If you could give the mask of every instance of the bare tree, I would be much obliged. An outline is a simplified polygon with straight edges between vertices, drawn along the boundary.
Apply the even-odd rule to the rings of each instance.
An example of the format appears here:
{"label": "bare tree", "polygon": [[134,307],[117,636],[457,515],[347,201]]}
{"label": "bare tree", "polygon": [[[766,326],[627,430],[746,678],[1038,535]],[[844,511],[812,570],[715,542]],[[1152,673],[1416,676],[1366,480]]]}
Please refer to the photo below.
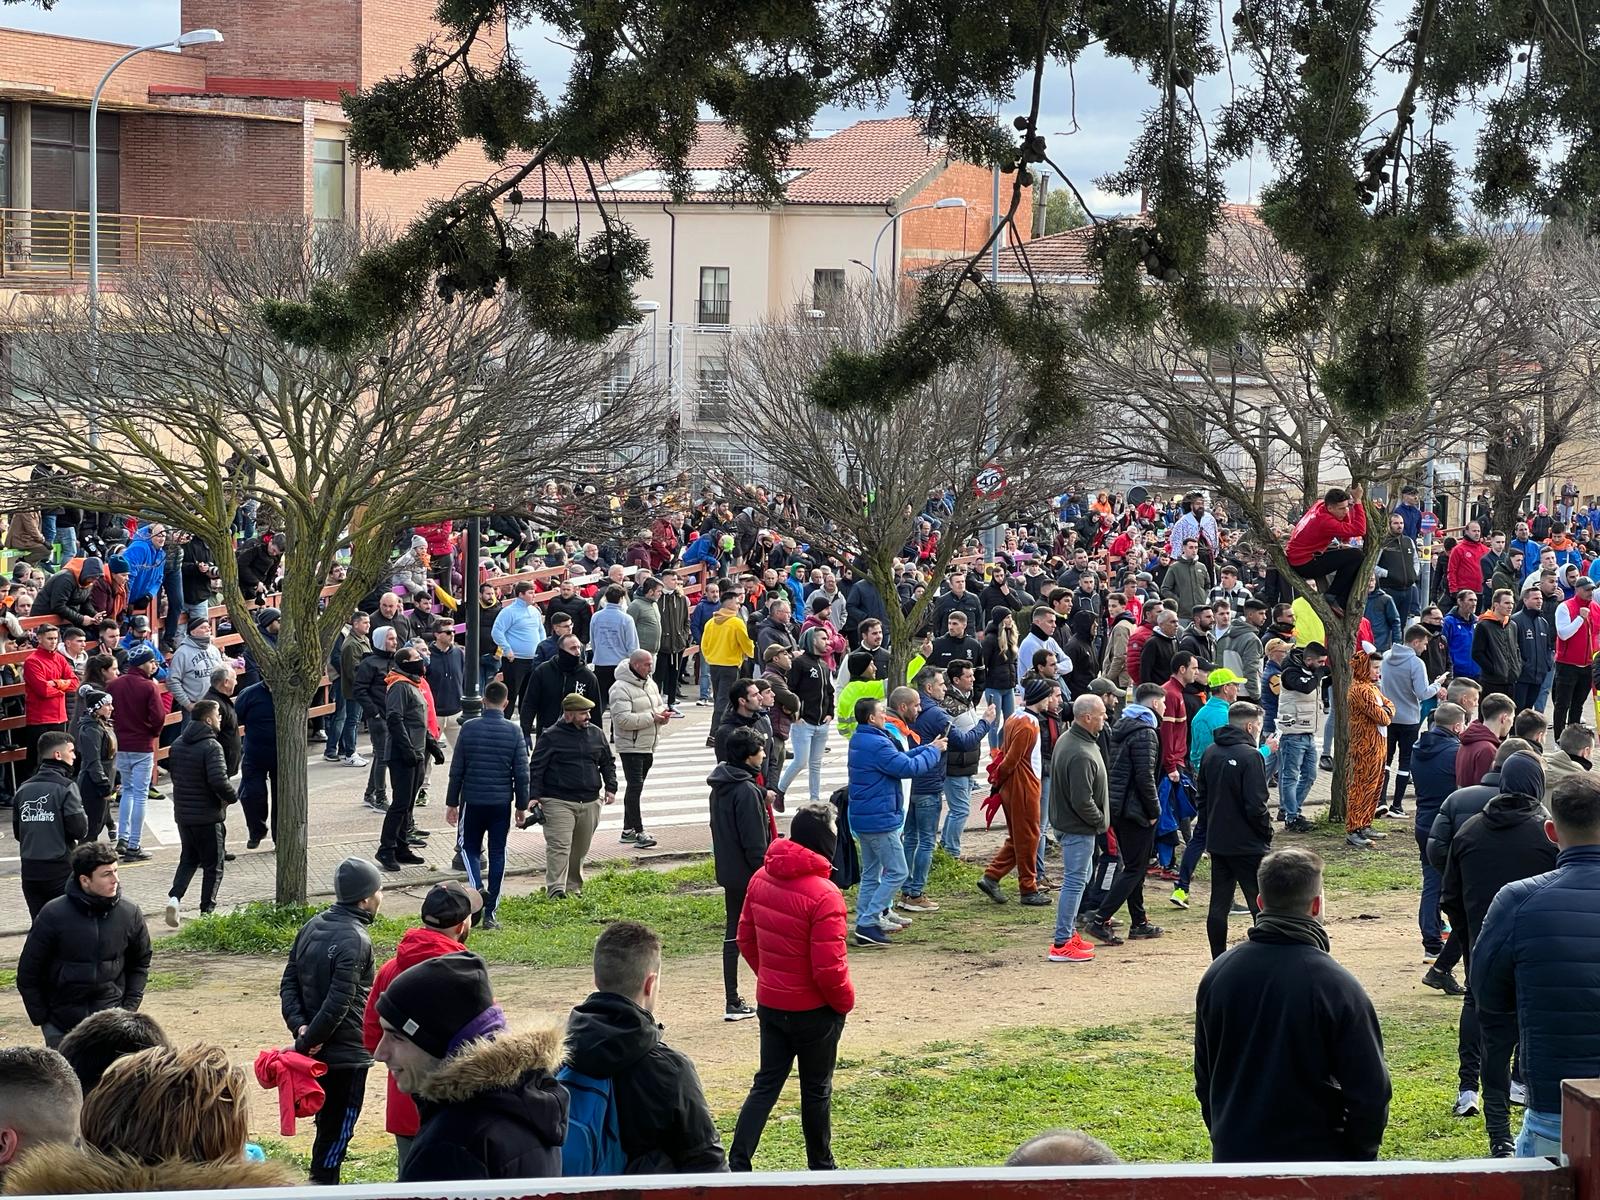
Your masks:
{"label": "bare tree", "polygon": [[[830,309],[826,326],[804,318],[757,327],[733,337],[727,357],[730,428],[751,431],[778,478],[785,480],[811,516],[802,532],[818,548],[856,566],[858,575],[870,579],[885,602],[892,679],[901,679],[913,653],[912,636],[935,592],[933,585],[904,613],[895,590],[894,563],[916,531],[917,519],[932,492],[953,491],[953,511],[943,517],[930,579],[939,580],[952,558],[982,529],[1037,516],[1067,484],[1063,460],[1054,437],[1062,429],[1020,403],[1021,374],[1008,359],[985,353],[944,369],[910,395],[868,399],[839,412],[824,411],[811,400],[807,386],[835,352],[864,353],[879,345],[898,326],[894,300],[888,292],[862,287],[844,291]],[[998,485],[999,475],[984,472],[997,466],[1005,481],[997,496],[980,496],[978,483]]]}
{"label": "bare tree", "polygon": [[[1388,481],[1437,442],[1458,436],[1483,389],[1483,371],[1496,357],[1496,333],[1480,316],[1482,277],[1476,275],[1428,299],[1427,404],[1372,420],[1358,417],[1332,401],[1323,383],[1330,365],[1340,360],[1342,339],[1361,333],[1334,326],[1276,337],[1278,307],[1292,291],[1300,270],[1263,225],[1232,217],[1212,237],[1210,272],[1215,295],[1242,317],[1244,333],[1233,345],[1215,350],[1197,346],[1181,331],[1162,323],[1147,336],[1108,337],[1084,328],[1088,364],[1081,379],[1092,409],[1075,442],[1088,463],[1130,464],[1199,481],[1211,490],[1288,585],[1305,596],[1327,631],[1336,728],[1341,744],[1347,744],[1350,657],[1363,611],[1364,591],[1383,540],[1382,511],[1366,500],[1369,532],[1358,586],[1342,618],[1286,559],[1287,517],[1293,507],[1314,504],[1327,476],[1365,487]],[[1344,757],[1336,757],[1330,820],[1343,820],[1346,790]]]}
{"label": "bare tree", "polygon": [[[554,472],[604,503],[607,483],[641,466],[662,424],[662,406],[646,380],[615,386],[607,353],[538,334],[517,302],[457,302],[431,294],[406,323],[340,351],[295,346],[272,331],[265,316],[283,301],[319,301],[363,251],[382,250],[384,235],[287,223],[202,229],[188,250],[127,278],[106,303],[99,336],[93,335],[83,297],[61,297],[19,316],[12,386],[0,402],[0,424],[36,435],[3,439],[0,472],[12,472],[46,443],[63,474],[41,484],[50,494],[29,496],[26,483],[12,484],[14,504],[44,499],[122,511],[190,530],[215,550],[228,612],[245,613],[230,531],[236,507],[248,494],[259,498],[288,538],[283,568],[281,636],[273,646],[248,619],[234,621],[274,697],[278,731],[277,901],[302,903],[306,897],[307,711],[338,629],[384,574],[396,532],[418,523],[481,513],[525,499],[538,479]],[[349,575],[324,605],[320,592],[345,546]],[[259,456],[252,483],[238,465]]]}

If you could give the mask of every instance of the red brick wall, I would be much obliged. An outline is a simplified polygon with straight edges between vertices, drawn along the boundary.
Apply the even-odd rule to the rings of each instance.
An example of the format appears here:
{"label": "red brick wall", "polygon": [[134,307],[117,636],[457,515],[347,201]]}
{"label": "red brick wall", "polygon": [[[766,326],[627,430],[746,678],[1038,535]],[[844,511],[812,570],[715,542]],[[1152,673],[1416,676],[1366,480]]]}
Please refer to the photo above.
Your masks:
{"label": "red brick wall", "polygon": [[[909,214],[900,221],[902,270],[911,270],[935,261],[975,252],[986,240],[993,217],[992,169],[959,162],[950,165],[906,202],[906,206],[931,203],[955,194],[967,199],[966,208],[932,209]],[[1026,188],[1015,221],[1026,239],[1034,236],[1032,225],[1034,188]],[[1000,213],[1004,213],[1009,205],[1014,176],[1001,175]],[[1007,245],[1012,239],[1008,230]]]}
{"label": "red brick wall", "polygon": [[122,124],[121,208],[125,213],[233,220],[308,213],[310,203],[308,171],[310,125],[207,117],[126,115]]}
{"label": "red brick wall", "polygon": [[[59,95],[88,98],[108,67],[130,47],[122,45],[5,29],[0,29],[0,76],[9,82],[49,85]],[[148,89],[152,84],[197,87],[202,83],[205,67],[191,50],[185,53],[153,52],[137,56],[118,69],[103,94],[103,102],[148,102]],[[39,97],[41,103],[49,104],[48,96]]]}
{"label": "red brick wall", "polygon": [[228,77],[351,82],[357,80],[360,58],[360,0],[181,0],[182,29],[213,27],[223,32],[225,42],[188,51],[205,59],[210,74]]}

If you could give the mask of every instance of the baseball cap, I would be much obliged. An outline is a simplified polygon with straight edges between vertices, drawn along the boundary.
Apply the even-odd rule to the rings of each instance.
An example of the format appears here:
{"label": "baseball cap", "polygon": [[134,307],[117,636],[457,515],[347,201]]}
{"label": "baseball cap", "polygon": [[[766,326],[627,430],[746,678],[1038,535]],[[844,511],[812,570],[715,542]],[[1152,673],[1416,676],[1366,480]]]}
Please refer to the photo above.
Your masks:
{"label": "baseball cap", "polygon": [[446,881],[433,886],[425,896],[421,908],[421,918],[424,925],[436,929],[450,929],[471,917],[475,925],[483,906],[482,894],[475,889],[467,887],[458,881]]}
{"label": "baseball cap", "polygon": [[1212,670],[1208,676],[1207,681],[1208,687],[1215,688],[1231,684],[1243,684],[1247,682],[1244,678],[1238,675],[1230,669],[1224,667]]}

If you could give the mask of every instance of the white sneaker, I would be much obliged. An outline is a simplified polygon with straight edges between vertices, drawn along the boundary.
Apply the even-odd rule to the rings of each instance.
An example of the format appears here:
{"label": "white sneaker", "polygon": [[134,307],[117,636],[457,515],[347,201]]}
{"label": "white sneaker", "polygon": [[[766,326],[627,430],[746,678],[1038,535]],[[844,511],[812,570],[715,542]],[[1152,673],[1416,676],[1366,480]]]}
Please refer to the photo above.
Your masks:
{"label": "white sneaker", "polygon": [[169,897],[165,909],[165,920],[167,925],[172,928],[178,928],[180,923],[179,915],[180,903],[178,897]]}
{"label": "white sneaker", "polygon": [[900,914],[891,908],[879,916],[881,923],[892,928],[908,928],[912,923],[911,919]]}
{"label": "white sneaker", "polygon": [[1462,1117],[1476,1116],[1480,1110],[1479,1097],[1476,1091],[1463,1089],[1459,1093],[1452,1111],[1455,1116]]}
{"label": "white sneaker", "polygon": [[352,753],[350,756],[342,760],[343,765],[351,767],[364,768],[369,767],[369,761],[365,759],[358,753]]}

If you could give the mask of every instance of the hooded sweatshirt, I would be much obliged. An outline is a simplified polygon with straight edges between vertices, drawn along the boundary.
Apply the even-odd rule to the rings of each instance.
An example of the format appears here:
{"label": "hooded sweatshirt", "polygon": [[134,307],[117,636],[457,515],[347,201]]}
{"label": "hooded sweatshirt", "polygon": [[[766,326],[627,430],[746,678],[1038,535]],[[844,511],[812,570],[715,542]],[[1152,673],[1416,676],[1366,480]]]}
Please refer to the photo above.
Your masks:
{"label": "hooded sweatshirt", "polygon": [[1412,725],[1421,723],[1421,704],[1432,694],[1425,665],[1408,644],[1397,640],[1384,655],[1380,691],[1394,706],[1394,724]]}
{"label": "hooded sweatshirt", "polygon": [[[421,926],[406,930],[398,943],[395,956],[379,969],[368,995],[363,1018],[363,1042],[368,1053],[375,1051],[382,1034],[377,1007],[378,999],[397,975],[412,966],[432,958],[460,952],[464,946],[446,931]],[[415,1100],[400,1089],[391,1074],[387,1081],[386,1132],[399,1136],[414,1137],[420,1125]]]}
{"label": "hooded sweatshirt", "polygon": [[1456,779],[1458,787],[1467,787],[1479,784],[1492,765],[1497,750],[1502,739],[1494,734],[1480,719],[1469,724],[1462,734],[1461,747],[1456,760]]}

